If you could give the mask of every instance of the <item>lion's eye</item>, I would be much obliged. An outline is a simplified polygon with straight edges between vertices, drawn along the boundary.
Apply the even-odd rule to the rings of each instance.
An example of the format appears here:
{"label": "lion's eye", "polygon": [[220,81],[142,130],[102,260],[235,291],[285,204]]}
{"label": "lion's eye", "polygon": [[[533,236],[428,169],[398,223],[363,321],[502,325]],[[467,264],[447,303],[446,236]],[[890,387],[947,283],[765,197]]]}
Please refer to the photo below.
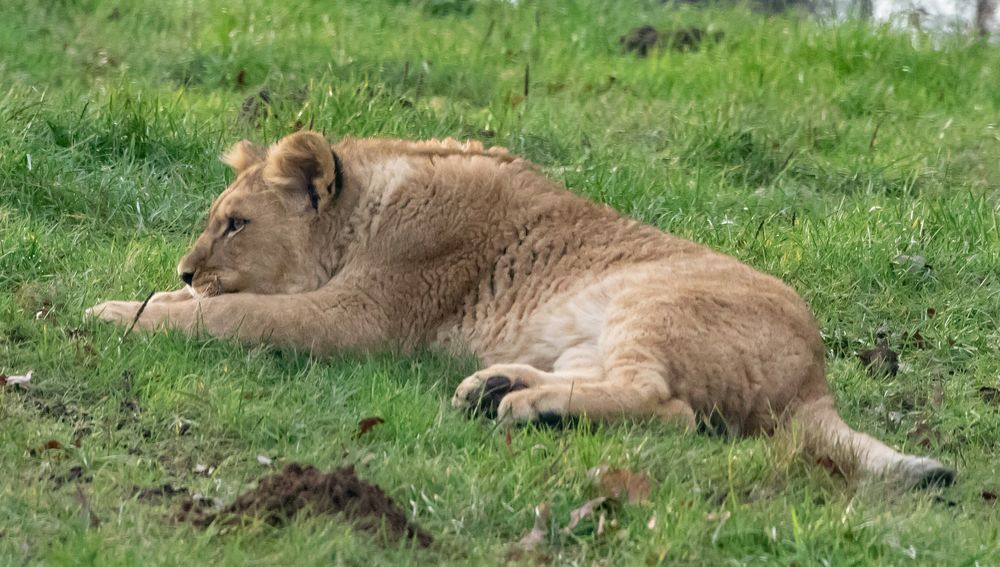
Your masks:
{"label": "lion's eye", "polygon": [[229,217],[228,224],[226,232],[231,235],[239,231],[245,227],[249,222],[248,220],[236,217]]}

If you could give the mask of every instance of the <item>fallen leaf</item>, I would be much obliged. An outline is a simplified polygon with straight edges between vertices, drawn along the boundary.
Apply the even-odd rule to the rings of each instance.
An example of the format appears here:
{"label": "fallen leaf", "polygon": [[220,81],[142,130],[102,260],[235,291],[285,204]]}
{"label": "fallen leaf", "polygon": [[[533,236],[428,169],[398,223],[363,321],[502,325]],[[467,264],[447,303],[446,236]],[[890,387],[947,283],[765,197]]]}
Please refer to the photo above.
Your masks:
{"label": "fallen leaf", "polygon": [[578,508],[570,512],[570,521],[561,531],[565,534],[569,534],[579,523],[579,522],[592,513],[597,508],[605,502],[608,498],[602,496],[586,502]]}
{"label": "fallen leaf", "polygon": [[922,335],[919,330],[915,330],[909,337],[908,340],[909,344],[915,348],[921,350],[926,349],[928,345],[926,339]]}
{"label": "fallen leaf", "polygon": [[899,369],[898,354],[890,349],[884,344],[880,342],[876,347],[860,354],[859,357],[863,367],[868,371],[869,375],[876,378],[890,376],[888,377],[896,376]]}
{"label": "fallen leaf", "polygon": [[384,419],[376,416],[372,416],[360,420],[358,426],[358,431],[355,438],[360,438],[369,432],[375,427],[386,422]]}
{"label": "fallen leaf", "polygon": [[217,468],[214,466],[210,466],[203,464],[198,463],[194,466],[192,470],[194,474],[202,474],[206,476],[211,476]]}
{"label": "fallen leaf", "polygon": [[706,515],[706,521],[724,521],[728,520],[731,516],[731,512],[727,511],[717,512],[711,512]]}
{"label": "fallen leaf", "polygon": [[907,435],[910,441],[924,448],[929,448],[939,441],[939,435],[935,432],[926,419],[917,422]]}
{"label": "fallen leaf", "polygon": [[622,469],[609,469],[605,467],[596,467],[591,470],[591,475],[600,493],[604,496],[633,504],[648,500],[652,490],[652,485],[648,476],[643,473],[638,473]]}
{"label": "fallen leaf", "polygon": [[548,529],[551,513],[549,505],[544,502],[535,507],[534,512],[534,523],[532,529],[517,542],[512,546],[519,551],[529,551],[535,548],[545,540]]}
{"label": "fallen leaf", "polygon": [[28,383],[32,380],[33,370],[29,370],[25,375],[14,375],[12,376],[0,375],[0,384],[5,385],[23,385]]}
{"label": "fallen leaf", "polygon": [[265,455],[261,454],[259,454],[256,458],[258,462],[262,465],[266,466],[270,466],[273,462],[272,459]]}
{"label": "fallen leaf", "polygon": [[990,490],[986,490],[981,493],[982,498],[986,503],[993,504],[995,503],[998,497],[996,492]]}
{"label": "fallen leaf", "polygon": [[49,440],[44,444],[44,448],[48,450],[54,450],[61,449],[62,447],[61,443],[56,440]]}

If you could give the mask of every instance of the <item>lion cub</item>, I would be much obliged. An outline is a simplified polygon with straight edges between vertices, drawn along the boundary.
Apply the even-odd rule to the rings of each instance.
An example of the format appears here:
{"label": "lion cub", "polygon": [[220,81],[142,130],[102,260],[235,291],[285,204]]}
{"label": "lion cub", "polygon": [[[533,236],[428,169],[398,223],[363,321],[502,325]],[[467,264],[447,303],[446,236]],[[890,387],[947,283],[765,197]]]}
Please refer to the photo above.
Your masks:
{"label": "lion cub", "polygon": [[[477,142],[345,139],[332,146],[319,133],[298,132],[267,148],[240,141],[223,158],[238,174],[211,206],[207,227],[177,267],[184,289],[155,295],[140,315],[136,329],[167,327],[248,341],[262,341],[318,353],[432,345],[475,354],[485,367],[459,384],[451,404],[516,422],[543,422],[584,415],[593,420],[654,416],[694,428],[699,421],[747,434],[772,431],[791,418],[801,425],[807,446],[816,453],[844,455],[864,473],[895,477],[912,484],[951,483],[954,473],[934,459],[905,455],[847,426],[838,415],[824,375],[824,345],[805,301],[781,281],[698,244],[662,232],[574,194],[542,176],[534,165],[497,147],[486,150]],[[129,325],[141,307],[139,302],[110,301],[87,311],[103,319]]]}

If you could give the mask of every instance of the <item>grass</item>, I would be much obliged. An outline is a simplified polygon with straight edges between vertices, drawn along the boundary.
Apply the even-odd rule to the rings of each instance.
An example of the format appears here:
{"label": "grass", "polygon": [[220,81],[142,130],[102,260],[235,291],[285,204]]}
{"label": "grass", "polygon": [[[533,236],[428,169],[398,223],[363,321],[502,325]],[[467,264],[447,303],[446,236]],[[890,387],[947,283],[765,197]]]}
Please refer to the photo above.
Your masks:
{"label": "grass", "polygon": [[[534,506],[547,500],[559,525],[593,493],[586,471],[601,463],[648,473],[656,483],[651,501],[615,510],[608,533],[598,536],[591,518],[569,536],[553,531],[544,551],[555,564],[999,564],[999,512],[987,496],[997,491],[1000,408],[979,394],[1000,375],[1000,130],[1000,50],[966,38],[928,39],[851,25],[830,27],[797,18],[651,2],[477,2],[438,0],[364,3],[207,1],[10,0],[0,13],[0,373],[36,372],[31,389],[0,388],[0,564],[496,564],[531,526]],[[83,309],[106,298],[143,298],[150,290],[174,287],[173,265],[197,232],[209,203],[231,176],[216,156],[240,137],[268,142],[308,123],[328,134],[477,137],[524,154],[574,190],[667,230],[707,243],[793,284],[813,305],[828,345],[831,381],[847,421],[906,450],[935,455],[958,468],[958,484],[944,491],[908,491],[835,477],[799,456],[790,441],[679,435],[658,424],[640,422],[560,432],[525,428],[510,434],[454,413],[447,404],[453,388],[476,364],[431,353],[314,360],[300,354],[164,335],[131,335],[81,318]],[[221,533],[169,522],[174,502],[141,503],[133,489],[169,483],[228,502],[266,472],[256,455],[330,468],[348,462],[399,500],[440,543],[429,551],[383,545],[329,517],[299,520],[284,528],[251,525]],[[662,29],[695,25],[726,33],[721,42],[693,52],[659,52],[643,60],[620,52],[617,37],[645,21]],[[856,361],[883,326],[904,364],[895,378],[870,379]],[[73,482],[62,481],[75,466],[91,481],[79,483],[100,523],[93,527]],[[358,420],[375,414],[387,422],[356,439]],[[922,257],[929,269],[893,261],[901,255]],[[215,467],[210,476],[193,472],[198,463]]]}

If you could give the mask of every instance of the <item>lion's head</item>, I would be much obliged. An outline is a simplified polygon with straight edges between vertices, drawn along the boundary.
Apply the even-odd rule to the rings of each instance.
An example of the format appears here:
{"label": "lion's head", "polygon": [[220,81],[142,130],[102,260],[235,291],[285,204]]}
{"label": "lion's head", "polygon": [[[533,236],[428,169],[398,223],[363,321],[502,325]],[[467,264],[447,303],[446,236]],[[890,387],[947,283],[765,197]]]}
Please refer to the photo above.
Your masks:
{"label": "lion's head", "polygon": [[269,294],[296,293],[317,289],[333,276],[322,260],[324,248],[320,243],[328,226],[328,218],[342,184],[339,161],[324,137],[314,132],[300,132],[285,138],[268,149],[245,141],[235,144],[222,159],[237,172],[237,177],[212,204],[206,228],[178,265],[178,275],[197,295],[208,296],[238,292]]}

